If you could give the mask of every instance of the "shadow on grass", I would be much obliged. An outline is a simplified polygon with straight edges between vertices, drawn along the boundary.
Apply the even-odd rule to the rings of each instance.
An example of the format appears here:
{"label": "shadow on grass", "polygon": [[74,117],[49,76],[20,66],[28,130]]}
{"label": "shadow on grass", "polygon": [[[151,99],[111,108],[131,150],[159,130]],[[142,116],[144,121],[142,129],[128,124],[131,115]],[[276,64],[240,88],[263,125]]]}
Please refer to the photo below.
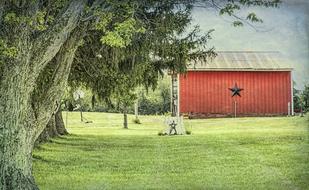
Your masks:
{"label": "shadow on grass", "polygon": [[41,156],[37,154],[33,154],[32,157],[33,161],[35,162],[39,162],[44,163],[50,165],[58,165],[67,164],[67,162],[60,161],[51,159],[47,159],[46,157]]}
{"label": "shadow on grass", "polygon": [[51,161],[44,158],[43,157],[36,154],[33,154],[32,157],[34,161],[39,161],[47,163],[51,163]]}
{"label": "shadow on grass", "polygon": [[[38,146],[36,149],[40,151],[51,151],[56,152],[71,151],[69,152],[80,151],[86,152],[93,151],[98,151],[115,149],[119,148],[124,149],[132,149],[130,148],[139,149],[145,149],[154,148],[155,144],[151,143],[154,139],[153,138],[137,136],[133,139],[132,136],[118,136],[120,137],[111,136],[83,135],[69,134],[71,135],[61,136],[51,139],[50,141]],[[157,139],[157,136],[153,137]],[[50,148],[44,148],[48,146]]]}

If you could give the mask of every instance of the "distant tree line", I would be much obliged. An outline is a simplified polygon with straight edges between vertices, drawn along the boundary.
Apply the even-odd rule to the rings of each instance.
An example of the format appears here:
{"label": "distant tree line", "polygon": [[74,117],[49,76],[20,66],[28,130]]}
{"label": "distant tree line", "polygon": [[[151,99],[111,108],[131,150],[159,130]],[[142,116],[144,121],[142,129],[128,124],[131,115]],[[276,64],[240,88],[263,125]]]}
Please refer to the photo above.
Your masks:
{"label": "distant tree line", "polygon": [[307,84],[304,86],[304,90],[299,90],[295,88],[293,90],[294,95],[293,99],[294,103],[294,108],[295,112],[299,112],[303,111],[304,112],[308,112],[309,110],[309,84]]}
{"label": "distant tree line", "polygon": [[[142,87],[138,88],[134,91],[134,96],[130,97],[130,102],[138,101],[138,110],[139,114],[144,115],[160,115],[168,113],[170,110],[170,79],[167,75],[159,80],[156,89],[146,89]],[[90,91],[86,89],[82,89],[85,94],[84,98],[78,99],[74,99],[72,90],[69,92],[67,92],[63,99],[62,110],[67,111],[81,111],[80,110],[87,112],[98,112],[119,113],[123,113],[121,102],[124,100],[117,98],[119,97],[114,97],[105,101],[100,100],[93,95]],[[127,113],[134,114],[134,105],[132,102],[127,108]]]}

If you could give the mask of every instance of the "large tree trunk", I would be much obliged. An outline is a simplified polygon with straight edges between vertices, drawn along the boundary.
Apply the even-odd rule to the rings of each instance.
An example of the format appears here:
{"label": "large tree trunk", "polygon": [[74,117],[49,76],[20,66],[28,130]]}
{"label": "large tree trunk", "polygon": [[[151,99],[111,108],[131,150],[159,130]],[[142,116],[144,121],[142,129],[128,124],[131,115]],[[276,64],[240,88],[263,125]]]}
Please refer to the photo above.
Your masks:
{"label": "large tree trunk", "polygon": [[60,108],[56,113],[55,116],[56,128],[59,135],[65,135],[69,134],[65,127],[64,122],[62,115],[62,112]]}
{"label": "large tree trunk", "polygon": [[[31,161],[31,155],[35,141],[50,119],[52,110],[57,106],[53,106],[57,100],[61,97],[62,91],[58,89],[60,91],[59,95],[50,93],[44,104],[36,102],[36,104],[32,102],[31,93],[28,88],[28,85],[23,84],[24,79],[19,79],[20,76],[25,76],[23,73],[17,72],[15,74],[11,74],[12,76],[4,79],[0,86],[0,133],[0,189],[7,190],[23,189],[24,190],[37,189],[37,188],[33,179],[31,169],[32,168]],[[68,73],[61,71],[62,76],[57,80],[63,80],[63,82],[58,83],[58,88],[64,88],[65,81],[67,80]],[[56,133],[53,127],[49,133]]]}
{"label": "large tree trunk", "polygon": [[36,141],[36,145],[40,144],[41,143],[49,141],[50,139],[58,136],[65,135],[69,134],[66,129],[63,121],[61,109],[59,108],[55,114],[53,114],[51,118],[45,128],[40,135]]}
{"label": "large tree trunk", "polygon": [[16,66],[10,69],[11,72],[4,75],[1,82],[0,89],[0,133],[0,184],[0,188],[4,190],[11,189],[13,190],[18,189],[37,189],[31,171],[32,164],[31,163],[31,155],[34,142],[35,131],[40,128],[36,126],[37,121],[29,103],[30,97],[29,86],[24,84],[27,80],[27,68],[25,64],[23,70]]}
{"label": "large tree trunk", "polygon": [[[73,21],[68,19],[69,24],[63,26],[64,28],[63,37],[59,38],[61,30],[56,30],[55,41],[49,39],[49,47],[43,47],[38,51],[33,52],[33,45],[27,36],[23,38],[24,32],[20,36],[21,39],[18,45],[18,57],[13,61],[2,65],[0,79],[0,177],[0,190],[33,190],[38,189],[32,175],[32,152],[35,141],[49,121],[56,104],[62,96],[67,80],[75,52],[82,37],[81,33],[74,35],[73,31],[77,24],[77,19]],[[44,70],[48,64],[53,60],[52,64],[54,66],[52,75],[47,85],[40,85],[40,76],[44,74]],[[79,1],[74,1],[71,6],[72,10],[68,14],[75,14],[80,15],[81,10],[77,5]],[[66,14],[65,17],[71,17]],[[42,59],[38,58],[43,55]]]}
{"label": "large tree trunk", "polygon": [[128,125],[127,112],[127,108],[125,107],[123,111],[124,118],[124,122],[123,125],[124,129],[128,129]]}
{"label": "large tree trunk", "polygon": [[2,147],[5,151],[1,157],[1,167],[0,165],[1,172],[0,189],[5,190],[20,190],[31,190],[38,189],[35,183],[34,179],[32,175],[32,159],[31,152],[32,154],[33,143],[30,141],[26,132],[22,130],[14,134],[16,135],[10,137],[10,141],[8,136],[2,140]]}
{"label": "large tree trunk", "polygon": [[48,123],[40,135],[37,139],[36,141],[36,145],[40,144],[41,143],[49,141],[52,138],[58,136],[58,134],[56,128],[55,117],[53,114],[52,116]]}
{"label": "large tree trunk", "polygon": [[37,189],[31,170],[32,165],[31,162],[32,157],[31,156],[33,145],[33,139],[36,121],[28,103],[29,97],[28,91],[22,82],[21,78],[24,73],[18,73],[18,69],[14,68],[16,72],[4,77],[4,79],[1,83],[0,92],[0,145],[0,190],[13,189],[11,190],[20,189]]}

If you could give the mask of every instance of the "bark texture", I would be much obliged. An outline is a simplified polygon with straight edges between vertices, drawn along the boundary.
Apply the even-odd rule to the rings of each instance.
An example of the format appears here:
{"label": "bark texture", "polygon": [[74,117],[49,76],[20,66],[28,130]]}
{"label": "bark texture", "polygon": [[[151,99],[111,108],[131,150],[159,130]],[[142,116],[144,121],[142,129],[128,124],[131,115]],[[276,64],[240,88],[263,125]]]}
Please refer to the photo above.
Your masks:
{"label": "bark texture", "polygon": [[50,139],[55,137],[69,134],[66,129],[64,123],[62,116],[62,113],[60,109],[58,109],[58,111],[54,114],[52,116],[45,128],[40,135],[36,141],[36,145],[40,144],[41,143],[49,141]]}
{"label": "bark texture", "polygon": [[[75,34],[75,29],[78,25],[78,19],[85,6],[85,2],[81,1],[72,1],[67,9],[59,19],[56,25],[45,32],[35,39],[26,27],[14,28],[11,32],[12,34],[10,39],[10,34],[0,36],[4,38],[7,37],[13,43],[18,50],[18,55],[12,61],[1,66],[0,83],[0,186],[0,190],[34,190],[38,189],[32,175],[32,152],[35,141],[44,129],[51,117],[52,112],[56,107],[56,103],[60,99],[68,77],[75,51],[81,39],[81,34]],[[40,78],[45,72],[48,65],[56,66],[44,89],[39,91],[41,83]]]}
{"label": "bark texture", "polygon": [[56,128],[59,135],[67,135],[69,134],[65,127],[64,122],[62,115],[62,111],[60,109],[56,112],[55,117]]}
{"label": "bark texture", "polygon": [[124,116],[124,121],[123,125],[124,129],[128,129],[128,125],[127,112],[127,108],[124,108],[123,114]]}

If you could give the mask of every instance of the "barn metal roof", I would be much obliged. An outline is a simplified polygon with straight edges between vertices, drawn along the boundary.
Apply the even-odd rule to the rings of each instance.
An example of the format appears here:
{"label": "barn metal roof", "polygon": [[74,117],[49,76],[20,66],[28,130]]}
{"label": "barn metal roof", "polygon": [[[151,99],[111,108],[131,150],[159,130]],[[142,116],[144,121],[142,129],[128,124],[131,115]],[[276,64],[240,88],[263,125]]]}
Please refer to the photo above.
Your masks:
{"label": "barn metal roof", "polygon": [[206,62],[202,61],[198,61],[192,62],[188,64],[188,70],[218,70],[223,71],[221,70],[228,71],[289,71],[293,70],[292,67],[287,64],[287,60],[283,57],[281,53],[276,51],[218,51],[216,57]]}

